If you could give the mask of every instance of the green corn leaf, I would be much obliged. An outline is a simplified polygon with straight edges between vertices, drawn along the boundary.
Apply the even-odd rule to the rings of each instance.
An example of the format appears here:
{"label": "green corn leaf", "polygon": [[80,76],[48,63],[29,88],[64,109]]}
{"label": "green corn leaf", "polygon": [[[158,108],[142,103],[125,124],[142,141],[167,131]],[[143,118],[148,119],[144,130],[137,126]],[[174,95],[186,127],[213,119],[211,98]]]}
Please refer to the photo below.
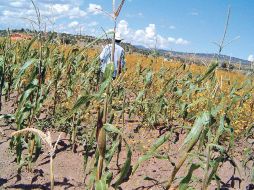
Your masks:
{"label": "green corn leaf", "polygon": [[133,172],[134,174],[142,162],[146,161],[147,160],[148,160],[153,157],[153,154],[149,152],[149,153],[146,154],[141,157],[139,157],[138,162],[134,167],[133,170]]}
{"label": "green corn leaf", "polygon": [[37,59],[31,59],[27,61],[26,61],[22,67],[21,66],[20,70],[18,74],[18,77],[21,77],[24,73],[28,67],[35,63],[35,62],[39,60]]}
{"label": "green corn leaf", "polygon": [[151,84],[152,80],[152,75],[153,75],[151,71],[150,71],[146,74],[145,83],[146,86]]}
{"label": "green corn leaf", "polygon": [[103,128],[108,132],[110,132],[118,134],[122,136],[122,135],[121,131],[114,126],[114,125],[106,123],[107,124],[104,124]]}
{"label": "green corn leaf", "polygon": [[141,163],[152,158],[154,156],[156,156],[156,150],[162,145],[166,142],[167,142],[170,137],[171,137],[172,133],[170,131],[169,133],[162,136],[152,145],[151,150],[150,150],[144,155],[140,157],[139,158],[137,163],[133,168],[133,172],[131,173],[135,173],[136,169],[137,170]]}
{"label": "green corn leaf", "polygon": [[183,144],[180,149],[182,150],[184,149],[188,152],[196,143],[197,142],[202,131],[204,126],[208,124],[210,121],[210,116],[209,112],[203,112],[202,115],[197,118],[196,119],[193,126],[191,130],[185,139]]}
{"label": "green corn leaf", "polygon": [[189,170],[187,175],[182,179],[179,186],[179,190],[184,190],[188,189],[188,185],[191,181],[192,176],[194,171],[200,167],[200,165],[196,164],[192,164]]}
{"label": "green corn leaf", "polygon": [[170,159],[169,155],[165,155],[155,154],[154,157],[161,160],[166,160],[170,161]]}
{"label": "green corn leaf", "polygon": [[143,96],[144,96],[145,92],[145,90],[143,90],[140,92],[139,93],[136,99],[134,100],[136,101],[140,101]]}
{"label": "green corn leaf", "polygon": [[188,104],[187,103],[183,103],[180,105],[181,109],[181,115],[184,119],[187,118],[188,112],[187,113]]}
{"label": "green corn leaf", "polygon": [[49,93],[52,82],[50,81],[48,85],[46,86],[47,85],[42,85],[42,87],[40,91],[39,92],[40,95],[36,102],[35,111],[37,113],[39,113],[43,105],[43,104],[47,97]]}
{"label": "green corn leaf", "polygon": [[110,79],[111,81],[114,70],[114,65],[111,61],[111,63],[107,64],[105,71],[103,75],[103,81]]}
{"label": "green corn leaf", "polygon": [[184,93],[182,89],[180,89],[176,88],[175,94],[179,97],[182,97],[183,93]]}
{"label": "green corn leaf", "polygon": [[108,190],[107,185],[105,180],[98,180],[100,181],[96,181],[95,186],[95,190],[107,190],[107,188]]}
{"label": "green corn leaf", "polygon": [[22,160],[22,140],[21,136],[17,136],[19,137],[12,137],[13,141],[14,141],[18,144],[16,144],[16,149],[17,163],[20,164],[21,164]]}
{"label": "green corn leaf", "polygon": [[225,130],[224,124],[225,120],[225,116],[224,115],[220,117],[220,123],[218,128],[216,132],[216,137],[215,135],[214,143],[217,144],[221,135],[222,135]]}
{"label": "green corn leaf", "polygon": [[111,161],[115,152],[117,149],[120,142],[119,143],[119,139],[115,141],[114,140],[113,144],[112,144],[110,149],[107,153],[105,157],[106,161],[106,163],[108,166]]}
{"label": "green corn leaf", "polygon": [[[97,169],[96,167],[93,167],[90,172],[88,183],[88,189],[94,189],[94,183],[96,183],[96,179]],[[92,159],[98,159],[96,157]]]}
{"label": "green corn leaf", "polygon": [[30,109],[24,108],[20,109],[22,110],[18,110],[15,116],[17,125],[17,129],[20,130],[24,128],[24,124],[23,124],[26,119],[27,119],[30,114]]}
{"label": "green corn leaf", "polygon": [[0,79],[1,79],[4,73],[4,61],[3,57],[0,57]]}
{"label": "green corn leaf", "polygon": [[152,146],[151,151],[154,152],[155,151],[162,145],[166,142],[167,142],[167,140],[171,137],[172,133],[170,132],[160,137]]}
{"label": "green corn leaf", "polygon": [[[212,108],[211,111],[211,115],[214,117],[216,117],[219,112],[223,109],[224,104],[222,103],[223,104],[219,104],[219,105]],[[222,100],[222,102],[223,102],[223,101]]]}
{"label": "green corn leaf", "polygon": [[216,174],[219,167],[219,164],[223,161],[223,157],[222,156],[217,158],[216,158],[212,164],[211,163],[212,170],[210,174],[209,175],[208,180],[208,184],[210,184],[213,178]]}
{"label": "green corn leaf", "polygon": [[198,79],[196,83],[200,83],[201,82],[205,79],[218,67],[218,63],[213,63],[208,69],[204,75],[199,79]]}
{"label": "green corn leaf", "polygon": [[39,59],[31,59],[27,61],[26,61],[22,67],[21,68],[16,78],[15,88],[16,86],[16,89],[19,82],[21,79],[21,78],[25,72],[27,68],[28,68],[32,65],[36,63],[38,60]]}
{"label": "green corn leaf", "polygon": [[82,106],[88,104],[94,97],[91,95],[85,95],[81,97],[80,97],[74,105],[72,109],[72,114],[74,112]]}
{"label": "green corn leaf", "polygon": [[66,114],[68,115],[64,117],[59,121],[58,120],[57,124],[61,124],[63,123],[68,119],[82,106],[88,106],[86,105],[90,103],[89,102],[93,100],[94,96],[92,95],[85,95],[81,97],[80,97],[75,104],[70,112],[71,113]]}
{"label": "green corn leaf", "polygon": [[212,144],[209,144],[208,146],[216,148],[221,152],[223,152],[221,153],[225,152],[225,148],[224,147],[220,145],[214,144],[210,143]]}
{"label": "green corn leaf", "polygon": [[42,146],[41,139],[36,133],[35,135],[35,145],[36,143],[35,150],[35,156],[34,161],[36,161],[39,157],[41,152]]}
{"label": "green corn leaf", "polygon": [[99,91],[96,95],[95,93],[95,97],[98,99],[101,99],[102,98],[102,94],[103,94],[110,83],[111,82],[111,78],[110,78],[106,80],[101,83]]}
{"label": "green corn leaf", "polygon": [[24,50],[22,58],[23,57],[26,59],[27,58],[29,54],[26,53],[29,52],[30,49],[33,43],[36,41],[37,37],[36,35],[29,43],[25,49]]}
{"label": "green corn leaf", "polygon": [[4,115],[0,115],[0,119],[11,120],[15,120],[15,115],[13,114],[2,114]]}
{"label": "green corn leaf", "polygon": [[111,171],[107,171],[107,172],[103,174],[102,178],[106,183],[107,184],[109,185],[111,182],[113,178],[113,173]]}
{"label": "green corn leaf", "polygon": [[19,105],[18,110],[20,110],[23,106],[33,91],[37,90],[36,89],[31,87],[32,88],[30,88],[23,93],[19,101]]}
{"label": "green corn leaf", "polygon": [[114,188],[115,186],[115,188],[122,184],[131,173],[131,161],[132,153],[130,148],[126,141],[124,140],[126,145],[127,153],[127,157],[123,167],[121,168],[120,173],[116,181],[113,185]]}
{"label": "green corn leaf", "polygon": [[117,134],[121,135],[123,140],[125,143],[127,151],[127,156],[125,162],[123,166],[120,170],[120,174],[117,177],[117,179],[113,185],[113,187],[117,188],[122,183],[123,183],[125,179],[129,176],[131,172],[130,173],[131,167],[131,162],[132,152],[127,142],[123,136],[121,132],[121,131],[111,124],[104,124],[103,128],[108,132],[116,133]]}

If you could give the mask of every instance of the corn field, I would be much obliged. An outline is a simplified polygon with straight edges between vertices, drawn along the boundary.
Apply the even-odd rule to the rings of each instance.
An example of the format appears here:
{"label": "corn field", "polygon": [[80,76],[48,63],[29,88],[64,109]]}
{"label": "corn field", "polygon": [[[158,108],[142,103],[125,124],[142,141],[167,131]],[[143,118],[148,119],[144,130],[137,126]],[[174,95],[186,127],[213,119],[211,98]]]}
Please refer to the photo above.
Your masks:
{"label": "corn field", "polygon": [[[165,61],[159,57],[147,57],[137,54],[127,54],[127,65],[125,71],[114,80],[112,78],[113,64],[108,64],[104,76],[100,78],[100,64],[98,51],[90,48],[96,40],[84,47],[62,44],[54,32],[47,36],[42,32],[37,32],[31,40],[12,41],[9,35],[1,39],[0,48],[0,111],[11,98],[15,96],[11,112],[0,115],[1,121],[8,125],[14,126],[15,130],[10,137],[10,149],[14,156],[18,167],[17,173],[32,172],[43,150],[49,151],[50,161],[50,189],[55,189],[54,170],[54,160],[56,156],[57,147],[64,134],[68,137],[68,141],[72,154],[76,154],[76,150],[81,147],[83,160],[80,164],[86,177],[81,189],[94,189],[98,190],[113,189],[121,189],[123,184],[132,180],[136,173],[151,159],[165,160],[170,163],[170,170],[160,183],[161,189],[199,189],[206,190],[214,187],[218,189],[222,187],[221,173],[223,166],[229,162],[236,171],[245,173],[250,183],[254,181],[253,164],[253,147],[251,143],[242,148],[242,161],[236,162],[236,144],[242,141],[248,141],[253,138],[254,116],[254,92],[253,75],[248,76],[240,73],[224,71],[218,68],[220,60],[216,59],[205,66],[199,66],[186,63]],[[135,127],[136,133],[151,133],[159,130],[159,136],[141,150],[138,159],[133,159],[133,155],[139,145],[132,138],[133,130],[126,131],[126,129]],[[184,138],[174,143],[179,145],[177,149],[170,145],[175,137],[180,135]],[[52,140],[51,134],[61,132],[56,141]],[[112,170],[112,163],[118,168],[116,172]],[[147,175],[146,180],[155,181]],[[172,152],[176,155],[176,159],[172,156]],[[121,156],[122,162],[118,162]]]}
{"label": "corn field", "polygon": [[[91,172],[89,187],[97,189],[105,189],[111,186],[117,188],[128,176],[133,175],[141,164],[152,157],[167,158],[167,153],[159,156],[159,150],[172,136],[179,129],[183,130],[186,136],[179,150],[174,150],[180,152],[177,162],[173,164],[173,170],[165,183],[165,187],[170,188],[183,164],[187,162],[190,168],[187,176],[178,184],[187,188],[192,181],[190,177],[195,169],[203,170],[202,189],[207,189],[213,180],[219,182],[218,168],[234,153],[234,142],[236,138],[250,138],[254,120],[253,78],[234,73],[228,73],[232,78],[222,81],[220,76],[222,71],[216,69],[218,64],[215,60],[208,68],[177,63],[172,64],[168,63],[153,64],[153,59],[146,58],[136,55],[136,61],[131,54],[126,60],[134,65],[127,66],[126,71],[115,80],[111,80],[112,70],[112,65],[108,65],[106,72],[102,81],[98,80],[99,68],[98,56],[90,56],[94,54],[89,48],[81,49],[76,47],[59,45],[52,42],[50,37],[40,42],[36,37],[30,41],[21,41],[13,42],[7,37],[1,42],[1,88],[2,98],[8,100],[11,94],[15,94],[14,112],[0,116],[2,119],[15,124],[16,130],[25,130],[25,133],[18,133],[12,137],[10,147],[15,153],[17,163],[20,169],[25,166],[31,172],[33,163],[39,157],[44,139],[37,133],[31,133],[30,130],[51,131],[60,131],[69,134],[73,151],[85,142],[84,157],[84,169],[89,159],[94,159],[94,167]],[[121,131],[129,124],[125,120],[137,120],[141,128],[148,130],[162,126],[166,128],[166,132],[141,156],[136,163],[131,163],[132,148],[125,135]],[[118,155],[121,146],[125,147],[126,159],[117,176],[112,176],[112,172],[106,169],[114,155]],[[92,157],[85,154],[98,145]],[[177,127],[172,127],[173,123],[177,123]],[[188,183],[183,183],[188,179]]]}

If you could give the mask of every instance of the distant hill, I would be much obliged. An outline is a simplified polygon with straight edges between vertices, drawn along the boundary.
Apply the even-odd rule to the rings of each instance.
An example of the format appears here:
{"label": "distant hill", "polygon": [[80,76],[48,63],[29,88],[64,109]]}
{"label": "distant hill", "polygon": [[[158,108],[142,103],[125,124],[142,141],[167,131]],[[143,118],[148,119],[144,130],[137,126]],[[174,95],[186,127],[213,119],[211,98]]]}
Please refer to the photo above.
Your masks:
{"label": "distant hill", "polygon": [[[221,62],[229,62],[232,64],[238,64],[240,63],[245,65],[249,65],[251,63],[247,60],[241,59],[240,58],[232,57],[226,55],[222,55],[218,56],[218,54],[206,53],[194,53],[180,52],[167,50],[161,49],[155,50],[158,52],[158,53],[166,58],[177,58],[185,60],[199,61],[197,60],[204,61],[210,61],[218,57]],[[156,51],[154,50],[152,50],[141,45],[135,45],[136,48],[141,49],[145,51]]]}
{"label": "distant hill", "polygon": [[[194,53],[182,52],[172,51],[161,49],[150,49],[140,45],[133,45],[129,43],[121,43],[126,52],[133,53],[138,53],[149,56],[150,55],[155,55],[162,56],[168,60],[172,59],[177,60],[184,62],[190,62],[196,64],[206,64],[218,57],[218,54],[198,53]],[[63,43],[84,46],[93,42],[96,38],[92,36],[84,35],[75,35],[63,33],[56,33],[48,32],[46,35],[48,36],[53,35],[53,39],[60,39]],[[225,55],[220,55],[219,58],[220,62],[225,65],[237,65],[241,64],[243,70],[249,69],[251,63],[249,61]],[[100,48],[106,44],[112,41],[108,39],[97,39],[96,43],[93,43],[92,46],[94,48]],[[10,31],[10,33],[25,33],[31,35],[38,33],[38,32],[27,29],[15,29]],[[0,30],[0,36],[5,36],[8,34],[6,30]]]}

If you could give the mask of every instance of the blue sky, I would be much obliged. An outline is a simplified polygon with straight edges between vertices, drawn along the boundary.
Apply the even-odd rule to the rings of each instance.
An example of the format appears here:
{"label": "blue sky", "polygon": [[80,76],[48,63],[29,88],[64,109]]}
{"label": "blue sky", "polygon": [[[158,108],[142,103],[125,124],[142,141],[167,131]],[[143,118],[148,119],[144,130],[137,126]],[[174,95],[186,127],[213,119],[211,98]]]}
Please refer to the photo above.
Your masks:
{"label": "blue sky", "polygon": [[[226,42],[238,37],[240,38],[223,49],[223,54],[250,60],[254,60],[254,0],[246,0],[242,1],[238,0],[127,0],[118,19],[118,30],[127,42],[148,47],[154,47],[156,43],[159,48],[185,52],[193,52],[212,53],[217,52],[218,48],[212,43],[216,41],[219,42],[222,37],[229,5],[232,12]],[[112,21],[98,9],[102,9],[109,12],[112,10],[112,0],[34,0],[40,9],[48,30],[54,30],[60,32],[77,33],[81,31],[82,33],[97,36],[103,33],[102,27],[107,31],[111,29],[113,25]],[[0,0],[0,29],[13,28],[31,28],[32,24],[25,18],[34,19],[35,17],[30,0]],[[121,0],[116,0],[117,4]]]}

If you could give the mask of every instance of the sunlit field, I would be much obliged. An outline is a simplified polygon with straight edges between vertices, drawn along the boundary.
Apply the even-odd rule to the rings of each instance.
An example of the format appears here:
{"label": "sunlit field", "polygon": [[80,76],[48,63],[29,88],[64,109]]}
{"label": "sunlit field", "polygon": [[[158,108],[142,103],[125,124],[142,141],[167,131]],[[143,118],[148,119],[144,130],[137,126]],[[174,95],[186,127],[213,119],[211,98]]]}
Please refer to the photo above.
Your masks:
{"label": "sunlit field", "polygon": [[[198,150],[200,155],[206,155],[208,150],[211,158],[198,160],[196,164],[201,164],[217,162],[215,165],[211,165],[212,171],[204,170],[210,177],[205,186],[209,186],[219,170],[218,166],[222,167],[224,161],[220,159],[230,152],[234,152],[234,139],[251,137],[254,116],[253,107],[253,78],[235,71],[227,71],[217,68],[218,59],[208,63],[208,67],[174,61],[165,61],[160,57],[144,56],[140,54],[126,54],[127,63],[126,70],[115,80],[111,80],[110,75],[100,84],[98,78],[99,63],[98,58],[99,49],[83,49],[68,45],[56,45],[46,41],[42,42],[34,41],[11,41],[7,38],[2,40],[1,47],[1,70],[4,75],[3,98],[2,102],[12,101],[13,108],[12,112],[2,114],[2,120],[13,125],[19,132],[14,133],[10,144],[18,165],[32,171],[32,164],[40,155],[41,149],[45,142],[51,147],[54,143],[48,140],[49,136],[43,131],[63,132],[70,137],[70,143],[73,151],[84,142],[88,143],[84,151],[92,151],[97,143],[105,144],[104,140],[100,141],[100,135],[96,137],[94,127],[100,125],[100,129],[107,133],[107,139],[110,143],[105,150],[101,150],[105,153],[106,168],[114,156],[119,156],[117,147],[124,146],[124,150],[128,152],[124,163],[120,168],[120,174],[111,176],[118,179],[115,187],[124,182],[127,175],[134,175],[139,165],[154,156],[158,157],[159,149],[165,149],[164,145],[179,128],[183,130],[186,137],[181,146],[180,161],[175,163],[177,167],[169,174],[168,187],[172,183],[178,171],[183,165],[183,161],[189,162],[189,155],[197,151],[196,146],[200,147]],[[147,144],[143,150],[137,162],[131,163],[132,145],[145,143],[138,140],[129,139],[129,134],[121,134],[125,129],[134,127],[132,119],[137,127],[149,131],[163,127],[167,131],[152,145]],[[90,159],[97,159],[97,150],[91,158],[84,152],[84,168]],[[93,181],[89,185],[97,184],[96,179],[96,173],[87,173]],[[108,175],[109,171],[102,174],[101,181]],[[21,131],[30,131],[33,133],[21,135]],[[96,171],[97,161],[92,168],[88,169]],[[107,115],[102,111],[107,105]],[[103,181],[105,186],[109,185],[109,181]],[[55,149],[53,147],[49,150],[54,153]],[[24,142],[28,143],[24,150]],[[99,123],[105,120],[103,126]],[[165,153],[160,157],[165,159]],[[13,93],[15,98],[11,99]],[[155,140],[150,138],[149,142]]]}
{"label": "sunlit field", "polygon": [[[221,68],[220,55],[198,66],[188,59],[184,60],[173,58],[168,59],[158,54],[156,47],[147,55],[135,52],[125,52],[126,66],[113,80],[114,64],[113,59],[106,66],[105,72],[101,74],[99,57],[102,47],[97,42],[105,39],[105,35],[97,38],[86,44],[67,44],[54,32],[48,33],[40,30],[26,35],[11,36],[11,31],[7,29],[7,35],[0,38],[0,184],[0,189],[87,189],[92,190],[121,189],[127,190],[150,189],[178,189],[182,190],[199,189],[253,189],[254,176],[253,169],[254,86],[253,70],[247,70]],[[125,0],[121,3],[111,16],[115,26]],[[37,16],[37,23],[40,27],[40,11],[32,0]],[[106,35],[113,35],[112,45],[115,46],[116,27]],[[219,55],[224,48],[223,41],[219,45]]]}

